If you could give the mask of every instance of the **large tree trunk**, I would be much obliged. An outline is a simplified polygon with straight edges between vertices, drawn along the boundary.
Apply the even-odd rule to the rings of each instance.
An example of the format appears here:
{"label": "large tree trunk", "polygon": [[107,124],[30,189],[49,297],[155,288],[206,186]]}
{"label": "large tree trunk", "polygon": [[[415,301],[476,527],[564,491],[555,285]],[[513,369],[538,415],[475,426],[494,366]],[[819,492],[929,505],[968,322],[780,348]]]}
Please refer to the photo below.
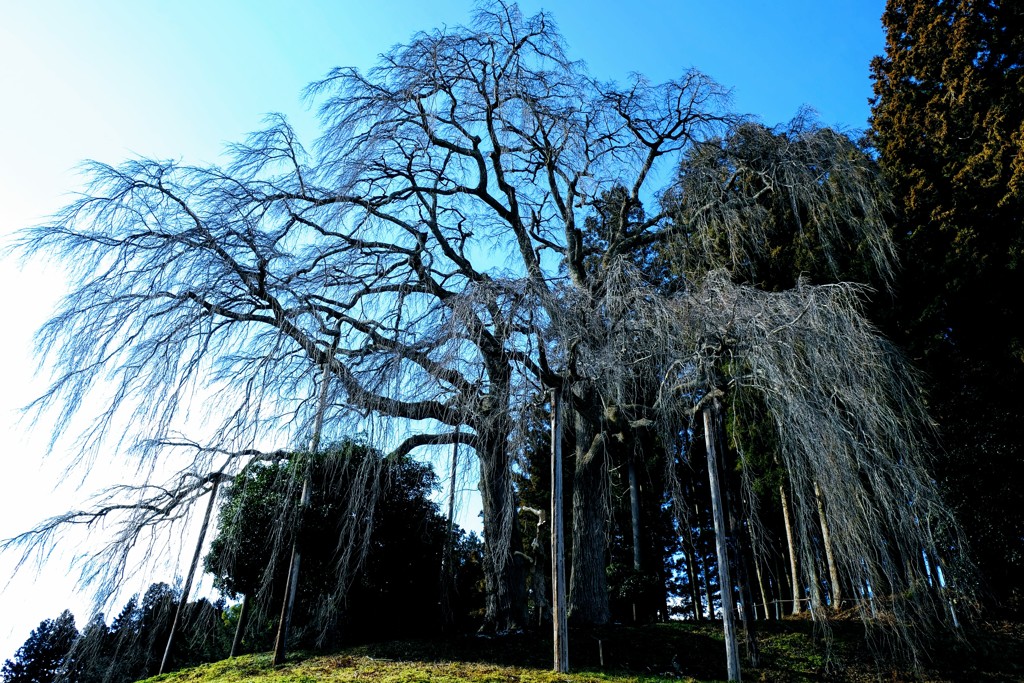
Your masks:
{"label": "large tree trunk", "polygon": [[569,617],[576,625],[604,625],[611,619],[606,572],[606,526],[607,522],[605,492],[606,479],[604,447],[599,419],[599,408],[591,390],[582,388],[575,389],[575,462],[573,484],[573,524],[569,608]]}
{"label": "large tree trunk", "polygon": [[527,625],[527,604],[524,573],[521,556],[522,545],[513,486],[511,481],[510,462],[504,442],[496,439],[486,439],[479,455],[480,469],[480,489],[482,498],[485,551],[483,564],[486,592],[485,630],[500,633],[522,629]]}
{"label": "large tree trunk", "polygon": [[729,568],[727,527],[724,512],[717,461],[718,419],[719,404],[716,398],[711,407],[704,408],[703,413],[709,477],[709,487],[711,492],[713,521],[715,530],[721,605],[726,648],[728,677],[730,681],[741,681],[738,646],[736,637],[732,599],[732,583]]}

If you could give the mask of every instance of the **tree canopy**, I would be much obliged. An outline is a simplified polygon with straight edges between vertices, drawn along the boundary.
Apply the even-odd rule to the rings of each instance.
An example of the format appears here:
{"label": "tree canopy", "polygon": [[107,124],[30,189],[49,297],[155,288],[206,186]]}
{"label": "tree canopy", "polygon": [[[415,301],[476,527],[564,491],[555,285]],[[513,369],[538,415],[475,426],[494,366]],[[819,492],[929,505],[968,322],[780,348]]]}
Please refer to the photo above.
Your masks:
{"label": "tree canopy", "polygon": [[1024,378],[1020,296],[1024,239],[1024,9],[1015,2],[936,2],[920,0],[891,0],[885,10],[886,52],[872,64],[875,93],[870,135],[896,202],[896,237],[905,262],[891,306],[883,315],[895,340],[906,348],[927,373],[933,413],[942,430],[944,456],[937,472],[964,523],[988,580],[986,591],[1000,605],[1023,605],[1024,535],[1020,520],[1024,402],[1016,388]]}

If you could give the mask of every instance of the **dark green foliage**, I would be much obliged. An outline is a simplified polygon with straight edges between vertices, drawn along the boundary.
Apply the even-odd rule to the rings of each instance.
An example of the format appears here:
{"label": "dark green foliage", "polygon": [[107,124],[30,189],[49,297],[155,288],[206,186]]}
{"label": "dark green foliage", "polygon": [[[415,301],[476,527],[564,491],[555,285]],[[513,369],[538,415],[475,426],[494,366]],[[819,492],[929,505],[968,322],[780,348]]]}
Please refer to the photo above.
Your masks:
{"label": "dark green foliage", "polygon": [[[435,476],[430,468],[407,459],[389,462],[365,560],[346,596],[345,617],[347,639],[356,641],[388,637],[422,636],[435,634],[440,626],[441,557],[446,541],[448,522],[438,513],[436,504],[427,497],[435,485]],[[467,536],[455,528],[455,590],[451,607],[457,626],[467,627],[472,612],[482,608],[482,548],[479,539]]]}
{"label": "dark green foliage", "polygon": [[[430,468],[406,458],[384,460],[378,452],[350,441],[332,447],[312,459],[302,454],[274,463],[258,463],[246,469],[229,488],[219,518],[217,536],[206,559],[206,568],[216,576],[216,584],[228,593],[249,595],[256,603],[246,642],[249,649],[268,647],[276,625],[290,550],[297,531],[303,560],[292,628],[299,646],[316,647],[347,641],[430,633],[441,626],[441,562],[449,526],[429,497],[437,482]],[[453,610],[462,624],[480,599],[476,582],[480,575],[479,542],[455,530],[456,581]],[[308,473],[312,493],[310,503],[300,516],[297,506],[303,477]]]}
{"label": "dark green foliage", "polygon": [[[140,600],[134,595],[107,628],[101,616],[93,620],[83,631],[74,651],[76,655],[74,668],[69,673],[70,679],[84,683],[97,682],[126,683],[157,674],[181,592],[165,583],[153,583]],[[223,604],[213,604],[204,598],[186,604],[178,634],[167,666],[168,670],[175,670],[226,657],[230,643],[230,633],[223,617]]]}
{"label": "dark green foliage", "polygon": [[[138,595],[132,596],[108,627],[102,614],[96,615],[79,634],[75,627],[73,614],[66,610],[57,619],[43,621],[20,649],[13,660],[5,662],[2,674],[4,683],[48,683],[52,681],[71,681],[75,683],[127,683],[157,674],[180,592],[164,583],[153,583],[139,601]],[[173,654],[168,664],[171,671],[226,657],[231,637],[223,617],[223,606],[201,599],[186,605]]]}
{"label": "dark green foliage", "polygon": [[214,585],[220,590],[232,597],[253,593],[260,588],[264,573],[271,564],[273,546],[268,542],[274,531],[274,520],[282,514],[283,498],[273,492],[280,472],[280,467],[256,465],[248,468],[236,478],[226,493],[219,515],[219,533],[213,541],[204,562],[206,571],[214,575]]}
{"label": "dark green foliage", "polygon": [[677,223],[675,238],[661,250],[672,271],[693,278],[720,267],[727,269],[732,279],[770,292],[793,288],[801,277],[814,285],[836,281],[884,284],[892,259],[891,246],[881,218],[886,208],[886,193],[876,165],[860,145],[843,133],[821,127],[804,111],[788,124],[771,128],[754,122],[742,122],[720,137],[695,145],[680,163],[676,185],[663,201]]}
{"label": "dark green foliage", "polygon": [[[133,597],[111,625],[105,650],[110,656],[114,671],[127,681],[134,680],[144,675],[153,675],[158,671],[170,631],[172,621],[181,596],[181,591],[164,583],[154,583],[147,590],[140,603]],[[214,605],[204,598],[186,604],[179,633],[176,639],[177,646],[173,649],[166,669],[173,670],[224,657],[226,653],[225,627],[221,619],[222,605]]]}
{"label": "dark green foliage", "polygon": [[48,619],[41,622],[15,654],[14,658],[4,662],[0,675],[5,683],[49,683],[56,680],[59,673],[71,664],[70,654],[75,640],[78,636],[73,615],[66,609],[60,616],[52,620]]}
{"label": "dark green foliage", "polygon": [[897,201],[897,232],[905,264],[892,310],[884,312],[892,337],[906,347],[931,378],[931,410],[942,431],[944,452],[937,472],[960,516],[996,604],[1024,607],[1024,453],[1024,339],[1022,332],[1024,277],[1024,4],[1007,0],[968,1],[890,0],[883,18],[887,37],[886,52],[872,64],[875,92],[871,137]]}

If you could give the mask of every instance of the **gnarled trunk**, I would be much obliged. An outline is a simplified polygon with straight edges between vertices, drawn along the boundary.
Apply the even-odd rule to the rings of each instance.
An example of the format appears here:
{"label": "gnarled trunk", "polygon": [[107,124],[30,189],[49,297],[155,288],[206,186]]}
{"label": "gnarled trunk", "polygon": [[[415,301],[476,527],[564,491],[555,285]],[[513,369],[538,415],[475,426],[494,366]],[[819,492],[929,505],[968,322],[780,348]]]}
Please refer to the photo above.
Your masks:
{"label": "gnarled trunk", "polygon": [[575,461],[573,485],[573,515],[572,556],[569,601],[569,618],[577,625],[600,625],[608,623],[611,619],[606,571],[606,503],[604,493],[607,477],[598,409],[592,389],[574,388],[575,400]]}
{"label": "gnarled trunk", "polygon": [[501,633],[521,629],[527,625],[527,601],[521,556],[516,553],[523,551],[518,523],[516,503],[511,480],[510,461],[503,442],[484,440],[484,446],[479,454],[480,470],[480,490],[482,499],[485,552],[483,562],[486,592],[485,630]]}

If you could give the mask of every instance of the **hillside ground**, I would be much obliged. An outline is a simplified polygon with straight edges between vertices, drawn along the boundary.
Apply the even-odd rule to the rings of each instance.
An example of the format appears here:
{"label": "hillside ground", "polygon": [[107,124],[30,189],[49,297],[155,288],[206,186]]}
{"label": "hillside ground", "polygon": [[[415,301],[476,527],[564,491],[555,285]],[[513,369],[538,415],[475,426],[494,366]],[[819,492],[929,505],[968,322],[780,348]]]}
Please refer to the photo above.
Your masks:
{"label": "hillside ground", "polygon": [[[571,632],[570,659],[573,673],[567,676],[551,673],[551,638],[534,632],[492,637],[478,635],[419,641],[397,641],[349,647],[331,654],[294,653],[282,667],[273,667],[269,653],[249,655],[149,679],[150,683],[205,683],[247,681],[258,683],[334,683],[364,681],[376,683],[461,682],[569,683],[608,682],[716,681],[725,679],[724,645],[718,624],[669,623],[635,627],[616,626],[598,630]],[[1015,623],[978,624],[968,636],[949,635],[915,666],[904,658],[886,655],[884,639],[871,642],[858,622],[833,623],[830,635],[808,620],[787,620],[779,622],[759,622],[761,658],[759,667],[743,666],[744,681],[800,682],[837,681],[1007,682],[1024,680],[1024,625]]]}

